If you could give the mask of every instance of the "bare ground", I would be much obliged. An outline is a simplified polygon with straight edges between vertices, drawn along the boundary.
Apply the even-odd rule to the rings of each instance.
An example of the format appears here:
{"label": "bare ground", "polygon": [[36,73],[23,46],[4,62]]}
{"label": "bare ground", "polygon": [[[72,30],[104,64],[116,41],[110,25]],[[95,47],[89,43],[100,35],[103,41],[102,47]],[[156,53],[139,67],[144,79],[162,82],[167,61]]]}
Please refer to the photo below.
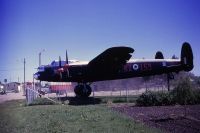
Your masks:
{"label": "bare ground", "polygon": [[[134,119],[134,120],[142,122],[147,125],[153,127],[159,128],[164,131],[174,133],[200,133],[200,105],[190,105],[182,106],[178,105],[174,106],[163,106],[143,107],[139,107],[128,105],[114,105],[112,108],[116,111],[123,113]],[[186,116],[185,114],[186,111]]]}

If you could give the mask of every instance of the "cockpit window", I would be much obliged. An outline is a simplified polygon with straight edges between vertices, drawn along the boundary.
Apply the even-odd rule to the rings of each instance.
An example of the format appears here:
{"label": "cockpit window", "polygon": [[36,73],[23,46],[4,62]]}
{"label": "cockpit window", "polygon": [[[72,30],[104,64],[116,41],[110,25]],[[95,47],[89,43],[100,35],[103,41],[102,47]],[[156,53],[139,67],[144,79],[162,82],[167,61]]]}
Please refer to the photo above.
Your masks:
{"label": "cockpit window", "polygon": [[80,62],[77,60],[69,60],[69,64],[74,63]]}
{"label": "cockpit window", "polygon": [[[54,66],[59,66],[59,61],[54,61],[56,60],[52,61],[51,66],[56,67]],[[66,62],[65,61],[61,61],[61,66],[64,66]]]}
{"label": "cockpit window", "polygon": [[40,66],[39,68],[38,66],[38,72],[44,72],[45,70],[44,66]]}
{"label": "cockpit window", "polygon": [[[54,61],[51,62],[51,66],[54,67],[59,66],[59,61],[54,60]],[[77,60],[69,60],[69,62],[68,60],[69,64],[80,62]],[[66,61],[61,61],[61,66],[64,66],[66,63]]]}

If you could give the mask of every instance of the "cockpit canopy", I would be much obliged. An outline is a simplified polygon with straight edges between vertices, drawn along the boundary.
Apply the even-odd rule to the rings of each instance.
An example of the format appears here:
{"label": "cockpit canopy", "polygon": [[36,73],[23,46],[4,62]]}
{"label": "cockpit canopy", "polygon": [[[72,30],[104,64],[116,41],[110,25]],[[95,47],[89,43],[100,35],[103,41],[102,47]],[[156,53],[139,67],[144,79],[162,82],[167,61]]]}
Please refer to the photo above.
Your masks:
{"label": "cockpit canopy", "polygon": [[[59,66],[59,61],[54,60],[53,62],[52,60],[51,66],[56,67],[54,66]],[[63,66],[67,63],[65,61],[61,61],[61,66]]]}
{"label": "cockpit canopy", "polygon": [[[52,60],[51,66],[55,67],[58,66],[59,66],[59,61],[55,60],[53,62]],[[78,60],[69,60],[68,62],[69,64],[79,62]],[[66,63],[66,61],[61,61],[61,66],[64,66]]]}
{"label": "cockpit canopy", "polygon": [[38,69],[38,72],[44,72],[45,70],[45,66],[43,65],[41,66],[40,66],[36,69]]}

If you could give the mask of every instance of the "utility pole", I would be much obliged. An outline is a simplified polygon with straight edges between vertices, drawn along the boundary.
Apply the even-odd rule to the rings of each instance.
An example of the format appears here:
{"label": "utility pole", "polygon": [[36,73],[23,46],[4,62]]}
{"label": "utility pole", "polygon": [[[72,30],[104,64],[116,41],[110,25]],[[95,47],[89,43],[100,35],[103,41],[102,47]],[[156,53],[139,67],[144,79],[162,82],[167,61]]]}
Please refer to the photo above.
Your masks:
{"label": "utility pole", "polygon": [[25,90],[26,92],[26,88],[25,77],[25,66],[26,62],[24,57],[24,88],[23,95],[26,95]]}
{"label": "utility pole", "polygon": [[39,52],[39,66],[41,66],[41,52]]}
{"label": "utility pole", "polygon": [[[42,52],[45,52],[45,49],[43,49],[43,50],[39,52],[39,68],[41,65],[41,56]],[[41,90],[41,80],[39,83],[39,90]]]}
{"label": "utility pole", "polygon": [[39,66],[41,66],[41,56],[42,52],[46,51],[45,50],[44,48],[43,50],[39,52]]}

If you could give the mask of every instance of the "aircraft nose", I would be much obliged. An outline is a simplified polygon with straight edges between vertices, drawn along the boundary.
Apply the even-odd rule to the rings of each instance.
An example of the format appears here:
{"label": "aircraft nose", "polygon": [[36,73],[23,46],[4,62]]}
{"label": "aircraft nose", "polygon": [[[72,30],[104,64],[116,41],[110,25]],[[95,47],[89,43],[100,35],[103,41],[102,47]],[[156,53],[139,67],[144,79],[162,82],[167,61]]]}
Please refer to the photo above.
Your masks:
{"label": "aircraft nose", "polygon": [[40,76],[40,74],[39,73],[35,73],[34,76],[35,79],[38,80]]}

